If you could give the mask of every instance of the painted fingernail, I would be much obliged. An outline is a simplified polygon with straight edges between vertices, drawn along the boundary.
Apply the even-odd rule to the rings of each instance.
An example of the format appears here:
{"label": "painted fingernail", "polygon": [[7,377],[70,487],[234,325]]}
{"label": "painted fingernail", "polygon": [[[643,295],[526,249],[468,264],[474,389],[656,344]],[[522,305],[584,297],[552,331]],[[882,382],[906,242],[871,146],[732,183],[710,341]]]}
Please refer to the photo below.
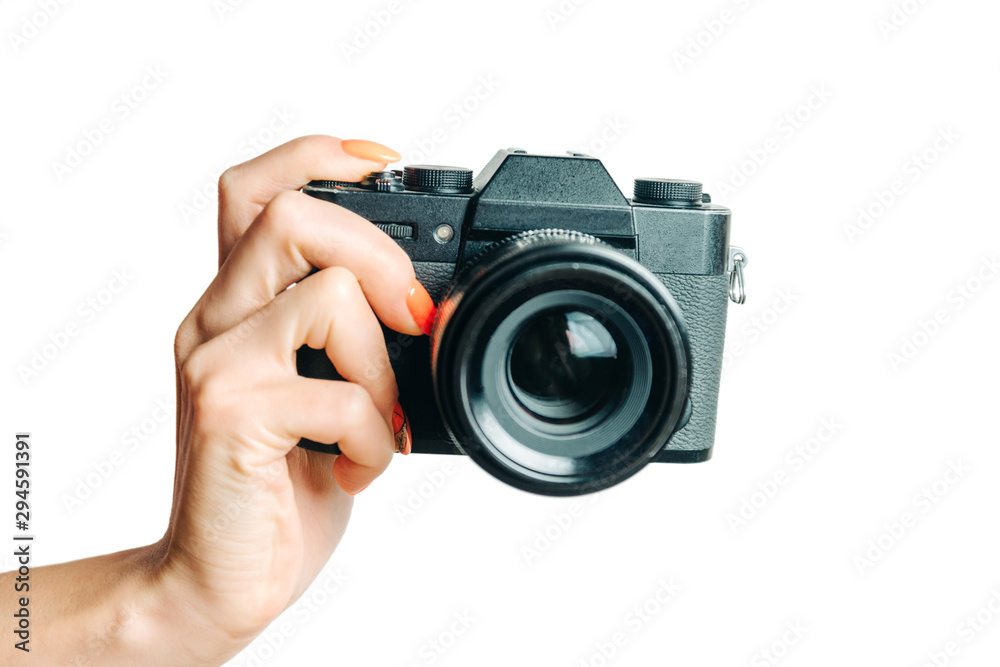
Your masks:
{"label": "painted fingernail", "polygon": [[352,493],[350,493],[347,495],[355,496],[359,494],[363,491],[370,486],[370,483],[360,489]]}
{"label": "painted fingernail", "polygon": [[342,142],[342,149],[347,154],[360,159],[369,160],[373,162],[381,162],[392,163],[401,160],[401,155],[397,152],[381,144],[366,140],[346,140]]}
{"label": "painted fingernail", "polygon": [[436,308],[433,301],[427,291],[419,281],[414,278],[406,298],[406,303],[411,314],[415,322],[424,334],[430,335],[433,329],[434,321],[436,314]]}
{"label": "painted fingernail", "polygon": [[394,432],[396,445],[396,451],[404,455],[410,454],[412,447],[412,435],[409,421],[400,403],[397,401],[393,411],[392,422],[392,427]]}

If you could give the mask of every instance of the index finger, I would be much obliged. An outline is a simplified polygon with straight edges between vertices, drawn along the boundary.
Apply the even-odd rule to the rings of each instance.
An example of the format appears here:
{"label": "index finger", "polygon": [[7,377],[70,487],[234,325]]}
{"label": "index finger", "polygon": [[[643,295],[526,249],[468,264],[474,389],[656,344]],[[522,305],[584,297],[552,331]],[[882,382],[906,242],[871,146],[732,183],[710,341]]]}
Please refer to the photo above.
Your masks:
{"label": "index finger", "polygon": [[298,138],[275,148],[251,160],[227,169],[219,179],[219,265],[223,264],[236,242],[268,202],[282,190],[297,190],[313,180],[326,180],[359,181],[370,172],[383,169],[388,163],[398,161],[401,155],[381,144],[363,140],[346,140],[324,135],[312,135]]}

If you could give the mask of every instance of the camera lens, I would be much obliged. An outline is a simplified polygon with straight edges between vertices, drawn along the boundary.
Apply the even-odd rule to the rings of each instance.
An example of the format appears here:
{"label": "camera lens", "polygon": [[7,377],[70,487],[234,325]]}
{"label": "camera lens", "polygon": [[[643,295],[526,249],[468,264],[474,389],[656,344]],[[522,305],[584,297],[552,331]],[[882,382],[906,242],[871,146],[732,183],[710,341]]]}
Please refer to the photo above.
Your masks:
{"label": "camera lens", "polygon": [[508,378],[512,393],[523,407],[541,420],[559,424],[582,420],[613,402],[615,393],[624,383],[623,365],[618,360],[618,346],[612,334],[593,316],[577,310],[556,309],[536,316],[517,334],[507,362]]}
{"label": "camera lens", "polygon": [[464,267],[442,304],[432,343],[432,369],[435,392],[444,422],[459,447],[494,476],[525,490],[550,495],[575,495],[603,489],[635,473],[660,451],[678,426],[688,394],[688,344],[682,316],[664,284],[635,260],[589,236],[572,231],[543,230],[517,235],[490,249]]}

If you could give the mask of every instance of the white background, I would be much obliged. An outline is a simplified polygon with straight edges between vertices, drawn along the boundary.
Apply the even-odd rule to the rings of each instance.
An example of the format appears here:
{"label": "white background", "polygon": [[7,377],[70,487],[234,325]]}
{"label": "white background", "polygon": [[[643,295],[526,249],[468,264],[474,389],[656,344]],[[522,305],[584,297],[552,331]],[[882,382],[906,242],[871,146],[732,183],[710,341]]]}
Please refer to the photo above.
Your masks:
{"label": "white background", "polygon": [[[749,303],[731,307],[714,460],[694,466],[653,465],[617,488],[587,499],[543,499],[507,488],[465,460],[418,456],[402,459],[358,498],[349,531],[326,573],[346,580],[330,596],[320,586],[231,664],[456,665],[922,665],[954,643],[946,664],[985,665],[1000,655],[1000,564],[997,410],[999,280],[992,266],[1000,246],[994,206],[998,133],[996,2],[896,0],[910,13],[895,13],[892,0],[811,3],[786,0],[696,3],[612,2],[508,2],[408,1],[350,58],[343,52],[389,0],[354,2],[69,2],[46,19],[37,1],[3,2],[0,258],[3,273],[2,474],[10,479],[15,429],[33,432],[36,564],[58,562],[155,542],[167,525],[173,464],[173,419],[153,422],[157,400],[173,401],[172,340],[176,327],[215,273],[214,181],[225,166],[288,140],[310,132],[381,141],[414,160],[482,167],[499,147],[557,153],[573,148],[601,156],[626,194],[635,175],[696,179],[734,211],[732,241],[749,252]],[[93,318],[79,309],[123,269],[133,278]],[[81,329],[31,378],[22,371],[71,322]],[[132,452],[121,439],[133,426],[151,432]],[[124,454],[105,480],[95,473],[116,449]],[[66,174],[59,166],[75,150],[89,153]],[[680,590],[666,603],[655,597],[670,579]],[[80,148],[107,117],[112,132]],[[452,624],[456,614],[474,618],[469,629]],[[447,138],[426,143],[438,127]],[[873,216],[859,227],[859,208]]]}

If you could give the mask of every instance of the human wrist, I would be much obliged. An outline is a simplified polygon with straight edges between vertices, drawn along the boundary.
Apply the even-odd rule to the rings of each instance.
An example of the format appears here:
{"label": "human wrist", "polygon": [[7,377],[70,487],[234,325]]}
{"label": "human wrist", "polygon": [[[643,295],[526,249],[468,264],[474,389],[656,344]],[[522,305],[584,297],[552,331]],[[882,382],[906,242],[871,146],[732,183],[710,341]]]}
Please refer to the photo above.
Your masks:
{"label": "human wrist", "polygon": [[203,583],[187,558],[166,552],[159,560],[148,580],[146,598],[149,602],[151,642],[164,655],[173,654],[176,658],[163,664],[194,665],[221,665],[241,651],[267,626],[267,619],[252,621],[235,626],[222,620],[208,599],[211,590]]}

